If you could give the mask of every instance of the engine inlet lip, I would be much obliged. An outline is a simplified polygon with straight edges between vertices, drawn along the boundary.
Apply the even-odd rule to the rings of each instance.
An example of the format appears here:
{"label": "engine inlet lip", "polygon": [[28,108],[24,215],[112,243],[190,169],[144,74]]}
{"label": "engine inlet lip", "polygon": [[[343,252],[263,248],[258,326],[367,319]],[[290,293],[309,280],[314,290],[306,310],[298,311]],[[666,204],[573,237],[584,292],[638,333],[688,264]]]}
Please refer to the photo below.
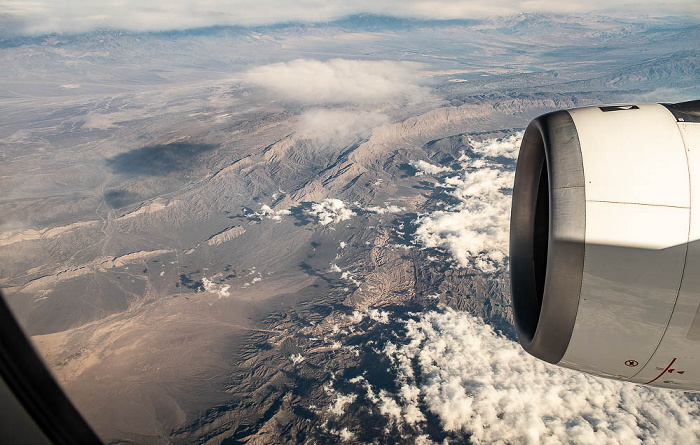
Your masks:
{"label": "engine inlet lip", "polygon": [[[559,111],[541,116],[531,122],[525,133],[518,158],[513,195],[510,236],[510,260],[511,294],[516,332],[523,347],[528,353],[551,363],[558,363],[566,352],[575,325],[581,290],[585,249],[585,181],[580,143],[574,122],[567,111]],[[544,223],[547,234],[545,240],[535,234]]]}

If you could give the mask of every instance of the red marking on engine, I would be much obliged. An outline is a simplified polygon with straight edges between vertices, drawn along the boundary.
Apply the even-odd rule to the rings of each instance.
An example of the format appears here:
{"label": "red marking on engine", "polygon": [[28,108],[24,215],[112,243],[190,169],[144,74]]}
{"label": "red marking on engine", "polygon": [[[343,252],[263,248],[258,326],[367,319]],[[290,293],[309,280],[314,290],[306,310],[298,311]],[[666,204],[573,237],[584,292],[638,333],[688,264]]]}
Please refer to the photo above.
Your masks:
{"label": "red marking on engine", "polygon": [[657,380],[658,379],[664,374],[668,371],[675,362],[677,358],[673,358],[673,359],[669,364],[658,376],[651,380],[645,383],[646,384],[650,384]]}

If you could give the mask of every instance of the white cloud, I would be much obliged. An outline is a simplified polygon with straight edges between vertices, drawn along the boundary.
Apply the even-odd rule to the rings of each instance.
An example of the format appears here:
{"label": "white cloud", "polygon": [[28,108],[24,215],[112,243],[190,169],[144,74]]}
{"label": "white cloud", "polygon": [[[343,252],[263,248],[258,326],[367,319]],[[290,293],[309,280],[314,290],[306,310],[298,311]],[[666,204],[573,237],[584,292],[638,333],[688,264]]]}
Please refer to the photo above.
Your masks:
{"label": "white cloud", "polygon": [[366,317],[378,323],[385,324],[389,323],[389,312],[373,308],[368,310],[365,312],[353,311],[352,315],[345,316],[350,323],[359,323]]}
{"label": "white cloud", "polygon": [[469,141],[473,152],[483,156],[494,157],[503,157],[511,159],[517,159],[521,142],[524,134],[525,133],[521,131],[505,137],[488,139],[481,141]]}
{"label": "white cloud", "polygon": [[[511,196],[503,191],[513,186],[514,173],[488,158],[475,158],[465,154],[460,159],[463,170],[459,175],[448,177],[440,186],[446,188],[453,197],[457,198],[459,203],[417,218],[414,224],[418,224],[413,240],[427,248],[439,248],[448,252],[460,267],[472,266],[484,272],[491,272],[502,266],[508,253]],[[473,153],[481,156],[492,157],[500,156],[510,158],[516,157],[522,137],[522,132],[506,137],[472,144],[474,148]]]}
{"label": "white cloud", "polygon": [[350,315],[346,316],[349,322],[352,323],[358,323],[362,321],[365,315],[364,313],[357,311],[353,311],[352,315]]}
{"label": "white cloud", "polygon": [[87,0],[67,0],[59,2],[48,0],[9,0],[0,4],[0,27],[7,34],[34,34],[56,32],[81,32],[102,28],[112,28],[142,31],[183,29],[219,25],[259,25],[297,21],[313,22],[330,20],[351,14],[366,13],[432,19],[471,19],[527,12],[560,13],[586,13],[590,12],[632,15],[645,15],[692,14],[700,17],[700,8],[695,0],[656,1],[650,0],[630,0],[619,4],[598,0],[564,2],[552,0],[527,1],[517,0],[498,0],[475,2],[467,2],[460,0],[411,0],[399,2],[384,0],[358,0],[351,2],[336,0],[309,0],[302,2],[291,2],[283,0],[185,0],[177,2],[162,0],[141,1],[127,0],[116,2],[94,2]]}
{"label": "white cloud", "polygon": [[389,314],[388,312],[376,309],[369,309],[367,312],[368,317],[372,320],[383,324],[389,323]]}
{"label": "white cloud", "polygon": [[430,174],[432,175],[450,171],[452,170],[448,167],[434,165],[422,160],[417,161],[410,161],[409,164],[415,169],[419,171],[416,172],[416,176],[420,176],[424,174]]}
{"label": "white cloud", "polygon": [[368,136],[371,132],[372,128],[387,122],[388,118],[385,114],[374,112],[361,111],[350,109],[313,109],[302,114],[296,132],[297,137],[303,139],[311,139],[323,144],[329,144],[333,143],[338,146],[346,146],[359,139]]}
{"label": "white cloud", "polygon": [[348,430],[347,428],[343,428],[339,433],[339,436],[342,441],[352,441],[356,438],[355,437],[354,433]]}
{"label": "white cloud", "polygon": [[336,391],[330,384],[325,387],[326,392],[330,394],[334,399],[333,404],[328,407],[328,412],[336,416],[340,416],[344,414],[346,410],[347,405],[351,404],[357,399],[357,394],[343,394]]}
{"label": "white cloud", "polygon": [[299,364],[305,360],[305,358],[303,355],[299,354],[294,354],[290,356],[290,359],[293,363],[295,365]]}
{"label": "white cloud", "polygon": [[356,279],[354,275],[351,273],[347,271],[346,271],[342,273],[341,278],[341,279],[349,281],[355,285],[359,287],[362,283]]}
{"label": "white cloud", "polygon": [[631,384],[598,378],[547,364],[528,355],[515,343],[495,333],[492,328],[469,314],[448,309],[444,312],[428,312],[406,322],[406,335],[401,344],[387,344],[383,352],[392,360],[399,392],[391,398],[388,394],[382,394],[378,409],[388,417],[414,427],[422,425],[424,416],[421,406],[438,416],[445,431],[469,436],[472,443],[578,443],[582,444],[693,443],[700,441],[700,407],[684,393],[646,388]]}
{"label": "white cloud", "polygon": [[419,407],[419,401],[420,391],[418,387],[403,384],[399,390],[399,397],[394,397],[385,390],[381,390],[378,397],[378,405],[380,413],[390,419],[390,425],[395,425],[400,428],[405,425],[409,425],[415,428],[427,419]]}
{"label": "white cloud", "polygon": [[373,213],[380,214],[394,213],[398,213],[405,212],[406,208],[391,204],[387,202],[384,207],[374,206],[369,206],[362,209],[362,210]]}
{"label": "white cloud", "polygon": [[385,390],[381,390],[379,396],[379,409],[381,414],[389,418],[393,422],[401,422],[402,414],[402,410],[400,406]]}
{"label": "white cloud", "polygon": [[345,203],[338,199],[325,199],[321,202],[312,204],[311,209],[307,210],[308,214],[314,217],[319,224],[326,225],[333,223],[337,223],[342,221],[349,220],[352,216],[357,215],[353,211],[345,207]]}
{"label": "white cloud", "polygon": [[261,218],[263,217],[274,220],[279,221],[281,220],[283,216],[287,216],[291,214],[291,210],[287,209],[282,209],[278,210],[272,209],[269,205],[263,204],[261,207],[260,211],[255,213],[249,214],[249,217],[257,217]]}
{"label": "white cloud", "polygon": [[258,276],[253,277],[251,281],[247,282],[242,285],[243,288],[247,288],[261,281],[262,281],[262,277],[260,273],[261,272],[256,272],[253,267],[253,270],[247,275],[249,276],[253,274],[257,274]]}
{"label": "white cloud", "polygon": [[[325,62],[306,59],[298,59],[288,62],[278,63],[256,67],[244,74],[244,80],[251,84],[265,88],[275,97],[306,104],[325,104],[346,103],[362,105],[369,105],[390,102],[419,100],[427,95],[427,89],[419,85],[421,80],[420,65],[412,62],[350,60],[346,59],[333,59]],[[378,120],[379,115],[366,115],[364,121]],[[333,121],[337,120],[338,116],[328,118]],[[320,117],[316,116],[312,121],[318,121]]]}
{"label": "white cloud", "polygon": [[202,281],[205,291],[216,294],[221,298],[229,297],[230,295],[229,289],[231,285],[225,284],[219,286],[211,280],[206,277],[202,277]]}

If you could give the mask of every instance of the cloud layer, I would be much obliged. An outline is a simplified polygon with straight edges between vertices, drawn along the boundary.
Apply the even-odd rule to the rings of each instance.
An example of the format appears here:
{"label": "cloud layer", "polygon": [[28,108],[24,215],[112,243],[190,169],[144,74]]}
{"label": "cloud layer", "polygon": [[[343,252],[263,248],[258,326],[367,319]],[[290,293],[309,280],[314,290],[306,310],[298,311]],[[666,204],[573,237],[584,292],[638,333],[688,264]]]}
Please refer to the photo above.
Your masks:
{"label": "cloud layer", "polygon": [[452,170],[448,167],[442,166],[437,166],[429,163],[423,160],[409,162],[410,165],[417,170],[416,176],[424,174],[429,174],[434,175]]}
{"label": "cloud layer", "polygon": [[[418,244],[428,248],[439,248],[447,251],[460,267],[473,267],[484,272],[492,272],[502,265],[508,254],[511,197],[507,190],[512,189],[514,177],[514,171],[505,167],[494,158],[516,159],[522,137],[522,132],[507,137],[471,143],[472,148],[468,154],[463,154],[459,160],[463,170],[457,175],[446,177],[441,184],[458,203],[416,218],[417,229],[413,238]],[[424,174],[437,174],[443,172],[439,167],[414,163]]]}
{"label": "cloud layer", "polygon": [[411,0],[399,2],[384,0],[358,0],[350,3],[343,0],[291,2],[279,0],[187,0],[176,2],[157,0],[147,2],[132,0],[113,2],[94,2],[86,0],[66,0],[61,2],[46,0],[11,0],[0,3],[0,35],[44,34],[54,32],[83,32],[101,28],[112,28],[136,31],[171,30],[220,25],[241,25],[248,26],[281,23],[292,21],[315,22],[331,20],[352,14],[365,13],[427,19],[470,19],[528,12],[559,13],[602,13],[666,15],[671,14],[693,14],[700,17],[700,8],[696,0],[677,0],[661,2],[649,0],[630,0],[618,5],[600,0],[563,2],[552,0],[529,1],[515,0],[494,0],[487,2],[467,2],[459,0]]}
{"label": "cloud layer", "polygon": [[312,204],[311,208],[306,212],[311,216],[321,225],[326,225],[343,221],[349,220],[351,217],[356,215],[356,213],[346,207],[344,202],[338,199],[331,199],[329,198],[317,203]]}
{"label": "cloud layer", "polygon": [[697,421],[700,410],[696,400],[681,392],[645,388],[631,384],[598,378],[547,364],[528,355],[515,343],[495,333],[492,328],[469,314],[448,309],[443,312],[430,311],[406,322],[406,335],[399,344],[388,343],[383,350],[393,363],[398,391],[390,396],[383,390],[379,400],[372,394],[384,414],[420,436],[425,425],[423,412],[427,410],[437,416],[446,432],[468,436],[473,443],[521,443],[537,444],[572,443],[585,444],[696,443],[700,440],[700,425]]}
{"label": "cloud layer", "polygon": [[419,64],[408,62],[382,61],[368,61],[341,59],[333,59],[326,62],[306,59],[299,59],[288,62],[266,65],[253,68],[244,75],[244,81],[262,87],[269,91],[274,97],[305,104],[322,104],[345,103],[361,105],[370,105],[401,100],[418,100],[425,96],[427,90],[419,85],[421,78]]}
{"label": "cloud layer", "polygon": [[296,126],[296,138],[312,140],[322,146],[344,147],[371,134],[372,129],[390,120],[386,114],[372,109],[387,104],[394,106],[418,102],[429,97],[429,89],[422,85],[426,79],[420,71],[421,64],[386,60],[370,61],[343,59],[333,59],[326,61],[297,59],[292,61],[255,67],[243,74],[243,80],[248,84],[264,89],[272,99],[316,107],[307,110],[301,115]]}
{"label": "cloud layer", "polygon": [[388,116],[382,113],[348,109],[312,109],[301,115],[299,124],[297,126],[296,136],[302,139],[311,139],[322,144],[328,144],[333,143],[337,146],[346,146],[362,137],[370,134],[372,129],[377,126],[389,121]]}

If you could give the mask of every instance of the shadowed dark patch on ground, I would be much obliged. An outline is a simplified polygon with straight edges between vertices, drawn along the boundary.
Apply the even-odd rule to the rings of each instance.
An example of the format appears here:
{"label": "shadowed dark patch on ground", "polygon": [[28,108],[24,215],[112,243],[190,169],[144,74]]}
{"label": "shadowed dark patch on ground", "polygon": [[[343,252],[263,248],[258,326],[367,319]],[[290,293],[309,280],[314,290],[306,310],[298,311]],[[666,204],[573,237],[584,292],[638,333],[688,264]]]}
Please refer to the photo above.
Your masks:
{"label": "shadowed dark patch on ground", "polygon": [[415,176],[416,174],[419,170],[418,170],[409,164],[408,163],[404,163],[398,166],[398,167],[403,173],[404,171],[404,175],[400,176],[403,178],[410,176]]}
{"label": "shadowed dark patch on ground", "polygon": [[296,206],[289,209],[291,213],[289,214],[295,219],[294,226],[303,226],[314,222],[314,217],[309,213],[314,203],[312,202],[303,202]]}
{"label": "shadowed dark patch on ground", "polygon": [[403,245],[411,245],[411,242],[414,238],[417,227],[414,221],[418,218],[418,214],[414,212],[410,212],[397,216],[392,222],[392,227],[401,227],[401,230],[392,230],[391,235],[391,242]]}
{"label": "shadowed dark patch on ground", "polygon": [[120,190],[117,189],[113,190],[108,190],[104,192],[103,197],[104,201],[112,208],[121,208],[139,201],[140,197],[136,194],[125,190]]}
{"label": "shadowed dark patch on ground", "polygon": [[299,266],[302,271],[308,275],[320,278],[330,284],[334,282],[322,273],[312,266],[305,262],[301,262]]}
{"label": "shadowed dark patch on ground", "polygon": [[198,272],[193,272],[187,275],[183,274],[180,275],[180,282],[175,286],[177,287],[182,286],[194,290],[198,292],[204,291],[204,283],[200,280],[195,281],[189,276],[196,273]]}
{"label": "shadowed dark patch on ground", "polygon": [[178,142],[164,145],[156,145],[143,147],[119,154],[106,160],[106,165],[113,173],[128,176],[165,176],[171,173],[192,169],[193,163],[197,161],[203,154],[216,148],[216,145]]}

